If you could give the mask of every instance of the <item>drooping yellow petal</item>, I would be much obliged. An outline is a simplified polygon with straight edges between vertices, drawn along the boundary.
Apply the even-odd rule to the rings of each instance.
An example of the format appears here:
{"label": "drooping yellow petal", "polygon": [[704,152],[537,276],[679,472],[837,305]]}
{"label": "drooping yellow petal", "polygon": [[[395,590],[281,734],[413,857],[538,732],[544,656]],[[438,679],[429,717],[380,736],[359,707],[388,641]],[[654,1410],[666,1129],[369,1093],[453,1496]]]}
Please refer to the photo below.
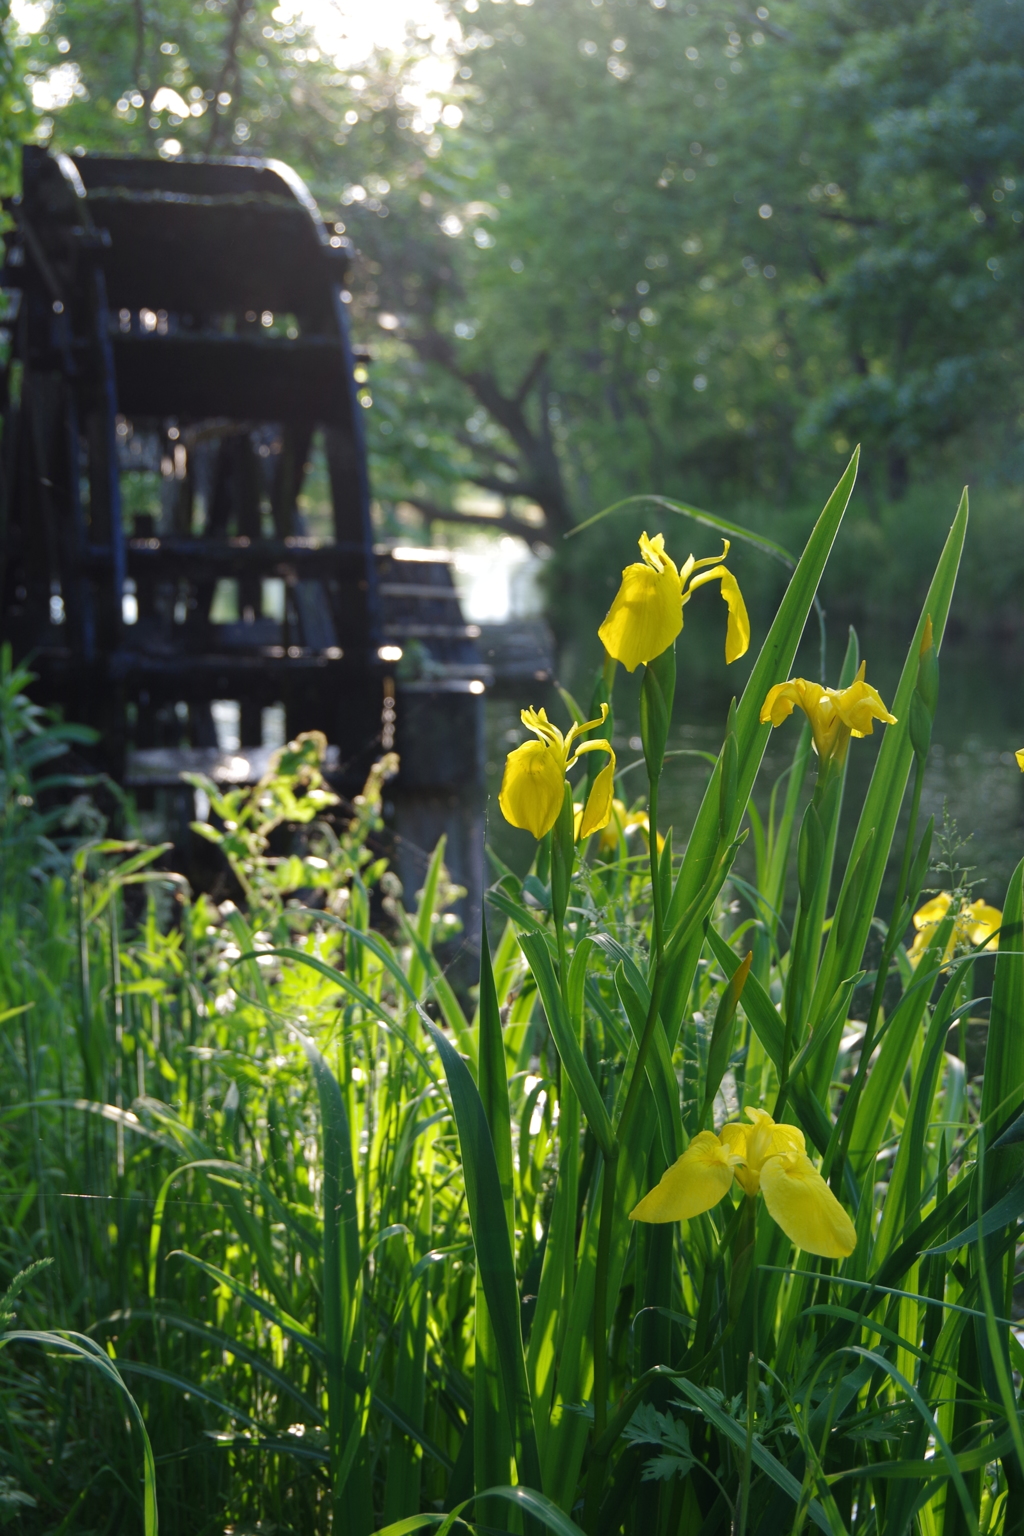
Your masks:
{"label": "drooping yellow petal", "polygon": [[630,1213],[630,1219],[653,1223],[664,1223],[692,1218],[710,1209],[721,1201],[728,1191],[733,1179],[733,1161],[730,1152],[713,1132],[703,1131],[694,1137],[687,1149],[664,1175],[658,1185],[645,1196]]}
{"label": "drooping yellow petal", "polygon": [[744,655],[749,648],[750,640],[750,625],[748,613],[737,580],[731,572],[725,571],[721,583],[721,595],[728,608],[727,634],[725,651],[727,663],[731,663]]}
{"label": "drooping yellow petal", "polygon": [[806,1153],[794,1151],[770,1157],[761,1168],[760,1185],[769,1213],[795,1245],[806,1252],[826,1258],[844,1258],[856,1247],[856,1232],[852,1221]]}
{"label": "drooping yellow petal", "polygon": [[1018,766],[1021,771],[1024,772],[1024,749],[1020,749],[1015,752],[1015,758]]}
{"label": "drooping yellow petal", "polygon": [[[639,664],[646,664],[662,654],[674,641],[683,627],[681,586],[678,572],[673,562],[657,546],[657,541],[646,541],[646,534],[640,544],[646,560],[626,566],[619,589],[598,634],[607,652],[632,672]],[[653,554],[658,568],[650,561]]]}
{"label": "drooping yellow petal", "polygon": [[511,825],[529,831],[539,840],[555,825],[563,803],[565,779],[564,759],[560,751],[540,740],[523,743],[508,755],[499,796],[499,804],[505,818]]}
{"label": "drooping yellow petal", "polygon": [[609,707],[607,703],[602,703],[600,717],[593,720],[573,723],[564,737],[554,728],[565,749],[567,766],[572,766],[572,762],[576,762],[575,756],[569,761],[569,755],[577,736],[584,735],[589,731],[603,725],[609,713]]}
{"label": "drooping yellow petal", "polygon": [[735,576],[723,565],[718,565],[690,580],[689,592],[715,579],[720,581],[721,596],[728,606],[727,634],[725,647],[726,661],[730,664],[746,653],[750,640],[750,623],[744,600]]}
{"label": "drooping yellow petal", "polygon": [[800,678],[795,678],[774,686],[769,690],[760,713],[761,724],[771,723],[773,727],[778,727],[789,717],[795,707],[799,707],[813,723],[813,716],[819,705],[820,697],[824,692],[821,686]]}
{"label": "drooping yellow petal", "polygon": [[608,743],[603,740],[584,744],[579,755],[586,749],[603,749],[608,751],[610,760],[595,779],[584,808],[578,839],[584,838],[607,827],[612,817],[614,790],[614,779],[616,762],[614,752]]}

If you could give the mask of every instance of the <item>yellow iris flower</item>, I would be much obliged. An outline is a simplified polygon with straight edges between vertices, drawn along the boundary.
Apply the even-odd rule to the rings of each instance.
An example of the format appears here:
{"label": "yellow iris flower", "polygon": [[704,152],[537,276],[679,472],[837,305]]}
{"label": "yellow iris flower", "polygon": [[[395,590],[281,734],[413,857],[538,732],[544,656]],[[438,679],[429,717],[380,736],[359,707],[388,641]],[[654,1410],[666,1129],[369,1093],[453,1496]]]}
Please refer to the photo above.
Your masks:
{"label": "yellow iris flower", "polygon": [[[625,833],[629,816],[625,803],[614,797],[608,823],[601,832],[598,843],[599,852],[603,854],[614,854],[618,846],[619,837]],[[579,810],[582,815],[582,806]]]}
{"label": "yellow iris flower", "polygon": [[639,665],[651,662],[671,645],[683,628],[683,608],[698,587],[717,580],[728,609],[726,659],[730,663],[744,654],[749,646],[750,628],[747,612],[736,578],[723,563],[731,545],[724,539],[722,556],[697,560],[691,555],[679,570],[665,551],[663,535],[659,533],[651,540],[645,532],[639,541],[642,560],[624,567],[620,588],[598,633],[608,654],[632,672]]}
{"label": "yellow iris flower", "polygon": [[832,689],[802,678],[796,678],[774,686],[768,693],[760,714],[760,721],[778,728],[798,706],[810,721],[815,750],[822,761],[834,756],[842,759],[851,736],[860,738],[872,734],[874,720],[895,725],[896,717],[889,712],[875,689],[864,680],[866,664],[862,662],[855,681],[845,689]]}
{"label": "yellow iris flower", "polygon": [[[638,828],[649,848],[649,817],[647,812],[641,809],[628,811],[624,802],[616,797],[612,803],[612,810],[608,823],[602,831],[598,843],[598,851],[603,854],[614,854],[618,847],[620,836],[629,837]],[[583,807],[577,803],[574,807],[576,815],[576,839],[579,840]],[[658,832],[658,853],[662,852],[665,845],[665,837]]]}
{"label": "yellow iris flower", "polygon": [[[962,907],[956,919],[943,956],[943,966],[948,965],[957,947],[983,945],[986,950],[998,950],[998,930],[1002,922],[1002,912],[980,900]],[[912,920],[916,931],[914,941],[908,956],[912,967],[918,964],[936,929],[948,912],[952,901],[951,893],[942,891],[914,913]]]}
{"label": "yellow iris flower", "polygon": [[562,808],[567,773],[584,753],[601,750],[608,754],[609,761],[597,776],[577,823],[576,838],[583,838],[606,827],[611,818],[616,758],[611,744],[602,737],[574,744],[579,735],[605,722],[609,707],[604,703],[600,719],[573,725],[565,735],[547,719],[546,710],[524,709],[521,714],[522,723],[539,739],[524,743],[508,754],[499,796],[499,805],[506,820],[515,827],[530,831],[538,840],[554,827]]}
{"label": "yellow iris flower", "polygon": [[1018,766],[1024,773],[1024,749],[1020,749],[1015,752],[1015,758]]}
{"label": "yellow iris flower", "polygon": [[750,1198],[761,1192],[770,1215],[799,1249],[826,1258],[848,1257],[856,1245],[856,1232],[852,1221],[806,1153],[804,1136],[797,1127],[777,1123],[763,1110],[747,1108],[748,1126],[736,1121],[725,1125],[719,1134],[704,1130],[694,1137],[686,1151],[630,1213],[630,1218],[656,1224],[692,1218],[714,1207],[727,1195],[734,1178]]}
{"label": "yellow iris flower", "polygon": [[[649,849],[650,833],[650,824],[648,812],[641,810],[630,813],[626,818],[624,830],[627,839],[635,830],[639,831]],[[658,831],[657,837],[658,853],[662,854],[665,844],[665,836]]]}

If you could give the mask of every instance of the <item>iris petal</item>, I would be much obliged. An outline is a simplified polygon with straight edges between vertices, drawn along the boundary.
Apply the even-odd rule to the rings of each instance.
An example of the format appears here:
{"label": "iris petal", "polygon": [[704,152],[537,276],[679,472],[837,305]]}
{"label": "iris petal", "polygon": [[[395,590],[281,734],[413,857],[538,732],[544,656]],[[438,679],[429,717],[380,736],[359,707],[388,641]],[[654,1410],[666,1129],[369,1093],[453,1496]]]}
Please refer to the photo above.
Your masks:
{"label": "iris petal", "polygon": [[797,1127],[784,1123],[776,1123],[773,1118],[764,1111],[748,1108],[746,1112],[753,1123],[747,1132],[746,1145],[746,1163],[748,1171],[754,1180],[759,1181],[761,1170],[768,1159],[784,1153],[805,1153],[805,1142],[803,1134]]}
{"label": "iris petal", "polygon": [[863,679],[863,663],[855,681],[845,689],[831,689],[801,678],[791,679],[770,689],[760,712],[760,722],[779,726],[797,706],[805,713],[811,725],[815,748],[820,758],[825,759],[835,751],[843,753],[851,735],[860,737],[872,734],[874,720],[895,725],[896,717],[889,712],[876,690]]}
{"label": "iris petal", "polygon": [[876,718],[884,723],[896,724],[896,717],[887,709],[877,691],[862,678],[858,679],[846,689],[828,692],[833,698],[836,711],[843,723],[850,727],[853,736],[862,737],[873,733],[873,722]]}
{"label": "iris petal", "polygon": [[842,1258],[851,1254],[856,1244],[856,1231],[852,1221],[806,1153],[792,1152],[768,1158],[760,1171],[760,1185],[769,1213],[796,1246],[806,1252],[826,1258]]}
{"label": "iris petal", "polygon": [[523,744],[508,755],[499,796],[499,804],[505,818],[511,825],[531,832],[539,840],[554,826],[562,806],[564,795],[564,763],[560,752],[536,739]]}
{"label": "iris petal", "polygon": [[[584,838],[608,826],[612,815],[614,792],[615,758],[614,754],[609,747],[610,760],[597,776],[594,782],[583,812],[579,837]],[[607,745],[601,742],[602,747]]]}
{"label": "iris petal", "polygon": [[665,651],[674,641],[683,628],[681,587],[675,565],[664,556],[665,563],[660,573],[645,563],[634,563],[624,568],[620,588],[598,633],[607,653],[620,662],[631,672],[640,664],[647,664]]}
{"label": "iris petal", "polygon": [[748,613],[736,578],[724,565],[717,565],[712,569],[702,573],[690,582],[690,591],[715,580],[720,581],[721,596],[728,606],[728,618],[725,651],[727,663],[732,663],[746,653],[750,640],[750,626]]}
{"label": "iris petal", "polygon": [[730,1153],[739,1159],[734,1169],[734,1174],[744,1193],[752,1197],[758,1193],[759,1177],[746,1166],[748,1134],[752,1128],[737,1122],[729,1122],[722,1126],[719,1137]]}
{"label": "iris petal", "polygon": [[686,1151],[666,1172],[657,1186],[640,1201],[630,1214],[630,1219],[653,1223],[664,1223],[693,1218],[717,1205],[727,1194],[733,1179],[733,1164],[728,1150],[714,1133],[705,1130],[694,1137]]}
{"label": "iris petal", "polygon": [[[948,965],[959,945],[984,945],[987,950],[996,950],[999,946],[998,930],[1002,923],[1002,912],[979,899],[961,908],[946,945],[942,960],[943,967]],[[932,940],[938,925],[947,914],[952,903],[952,893],[941,891],[913,914],[913,923],[916,930],[914,941],[908,955],[911,965],[916,967]]]}

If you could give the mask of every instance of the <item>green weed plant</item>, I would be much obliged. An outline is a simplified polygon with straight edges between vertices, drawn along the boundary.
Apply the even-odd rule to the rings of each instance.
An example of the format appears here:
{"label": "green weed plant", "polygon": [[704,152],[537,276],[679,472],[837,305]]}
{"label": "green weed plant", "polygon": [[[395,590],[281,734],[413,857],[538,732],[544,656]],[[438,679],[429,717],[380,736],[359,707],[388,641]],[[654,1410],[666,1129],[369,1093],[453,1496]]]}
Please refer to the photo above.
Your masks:
{"label": "green weed plant", "polygon": [[[786,681],[855,481],[855,457],[815,525],[728,725],[700,810],[685,840],[658,839],[657,790],[672,689],[665,659],[648,667],[646,853],[619,826],[574,848],[571,801],[524,879],[496,865],[473,1000],[455,995],[434,948],[450,931],[442,844],[409,912],[366,842],[379,826],[383,764],[339,833],[314,736],[289,746],[256,791],[208,792],[218,840],[246,899],[216,907],[160,868],[160,851],[66,828],[36,808],[43,718],[27,711],[24,675],[2,694],[4,903],[0,916],[0,1264],[21,1289],[4,1311],[0,1356],[0,1521],[20,1532],[156,1531],[198,1532],[585,1532],[589,1536],[764,1536],[817,1529],[829,1536],[1008,1536],[1024,1527],[1024,1440],[1019,1393],[1024,1354],[1012,1326],[1018,1228],[1024,1212],[1024,867],[1009,882],[995,962],[956,926],[964,889],[908,957],[907,937],[930,878],[932,827],[918,824],[941,646],[969,516],[964,495],[921,610],[863,806],[843,806],[845,764],[808,805],[809,727],[762,815],[752,797],[771,726],[760,719],[769,690]],[[629,1214],[700,1134],[741,1118],[749,1105],[795,1127],[856,1228],[856,1247],[841,1261],[805,1253],[737,1187],[689,1220],[647,1225]],[[969,1082],[962,1048],[967,1023],[987,1018],[986,1073]],[[833,867],[839,815],[857,817],[847,868]],[[74,1370],[59,1352],[72,1344],[108,1372]],[[837,684],[853,682],[860,660],[853,636]],[[606,670],[587,718],[613,702]],[[733,868],[745,838],[754,880]],[[125,1432],[124,1391],[139,1415]]]}

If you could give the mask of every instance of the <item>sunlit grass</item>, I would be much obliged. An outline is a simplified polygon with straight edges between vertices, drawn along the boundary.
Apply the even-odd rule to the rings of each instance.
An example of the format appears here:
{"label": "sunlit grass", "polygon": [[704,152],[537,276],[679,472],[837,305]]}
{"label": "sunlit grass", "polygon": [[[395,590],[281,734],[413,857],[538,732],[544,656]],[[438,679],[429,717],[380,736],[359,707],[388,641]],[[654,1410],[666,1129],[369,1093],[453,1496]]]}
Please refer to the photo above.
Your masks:
{"label": "sunlit grass", "polygon": [[[238,880],[238,902],[215,906],[160,870],[159,850],[103,840],[94,812],[43,786],[60,734],[27,706],[24,676],[4,672],[0,958],[1,1051],[0,1265],[3,1283],[42,1257],[13,1302],[22,1334],[1,1351],[0,1514],[21,1531],[141,1529],[144,1447],[109,1382],[26,1335],[78,1329],[116,1366],[147,1427],[164,1532],[441,1530],[449,1512],[482,1530],[749,1536],[803,1530],[944,1536],[1013,1530],[1024,1449],[1018,1398],[1023,1352],[1011,1328],[1017,1227],[1024,1205],[1017,1122],[1024,1099],[1022,875],[1009,882],[994,968],[956,913],[972,899],[952,840],[916,814],[934,707],[926,619],[940,648],[968,518],[964,500],[923,605],[864,804],[843,803],[843,761],[807,805],[810,734],[789,723],[795,758],[760,815],[750,799],[771,728],[758,718],[770,687],[785,681],[854,478],[852,465],[813,533],[737,708],[694,826],[651,859],[642,826],[581,845],[576,862],[547,835],[525,880],[495,865],[478,989],[457,997],[433,951],[450,929],[441,846],[419,897],[398,904],[365,840],[378,823],[383,765],[347,824],[319,777],[319,739],[292,744],[257,791],[208,792],[213,836]],[[856,1247],[841,1261],[803,1252],[735,1180],[699,1215],[651,1226],[628,1216],[699,1132],[744,1120],[748,1105],[794,1127],[856,1228]],[[939,884],[953,899],[908,960],[913,913]],[[967,1027],[987,1020],[987,1073],[971,1078],[964,1059]],[[848,867],[832,867],[839,815],[855,825]],[[742,837],[753,845],[754,882],[729,872]],[[860,661],[854,638],[835,684],[849,685]],[[906,842],[895,834],[906,790],[912,803]]]}

